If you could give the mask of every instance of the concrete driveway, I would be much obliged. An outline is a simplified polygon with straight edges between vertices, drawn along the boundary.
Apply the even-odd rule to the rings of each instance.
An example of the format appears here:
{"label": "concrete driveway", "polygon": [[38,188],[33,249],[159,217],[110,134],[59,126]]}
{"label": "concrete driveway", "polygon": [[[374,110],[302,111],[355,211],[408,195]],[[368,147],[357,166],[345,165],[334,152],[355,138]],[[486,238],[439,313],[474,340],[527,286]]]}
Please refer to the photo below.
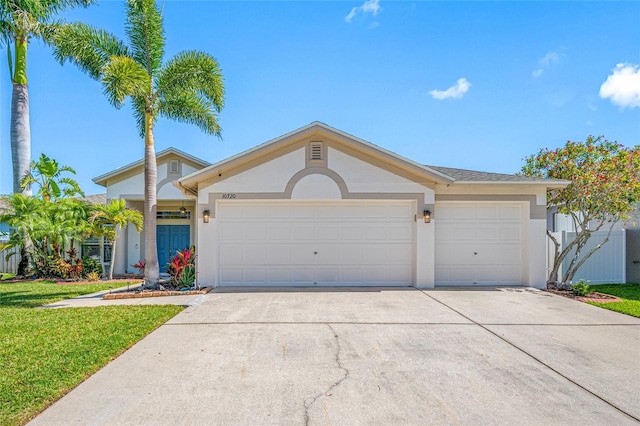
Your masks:
{"label": "concrete driveway", "polygon": [[32,424],[136,424],[245,425],[268,424],[307,425],[546,424],[639,424],[640,414],[640,320],[535,290],[519,288],[422,290],[410,289],[304,289],[215,291],[165,324],[37,417]]}

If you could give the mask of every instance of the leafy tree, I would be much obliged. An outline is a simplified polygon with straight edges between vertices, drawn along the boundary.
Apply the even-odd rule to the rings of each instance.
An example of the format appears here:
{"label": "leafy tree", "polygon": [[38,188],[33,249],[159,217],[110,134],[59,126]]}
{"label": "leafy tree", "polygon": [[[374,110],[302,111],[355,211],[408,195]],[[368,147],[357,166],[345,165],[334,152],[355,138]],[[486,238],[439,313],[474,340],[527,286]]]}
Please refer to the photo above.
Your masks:
{"label": "leafy tree", "polygon": [[31,162],[30,171],[21,179],[20,184],[23,189],[30,188],[34,184],[38,186],[37,195],[46,201],[58,199],[63,196],[68,197],[72,197],[76,195],[85,196],[79,185],[74,179],[67,177],[61,177],[62,173],[70,173],[75,174],[75,170],[68,166],[60,166],[57,161],[48,157],[42,153],[39,160]]}
{"label": "leafy tree", "polygon": [[[548,192],[547,199],[549,207],[557,207],[559,212],[571,216],[577,237],[564,248],[551,232],[547,232],[555,247],[554,263],[548,279],[548,286],[569,289],[575,274],[588,258],[607,242],[615,223],[621,220],[628,220],[640,201],[640,146],[629,148],[615,142],[608,141],[601,136],[597,137],[589,136],[584,143],[568,141],[565,146],[554,150],[542,149],[535,155],[525,158],[525,164],[522,168],[522,174],[533,177],[562,179],[572,181],[569,185],[561,189],[552,189]],[[606,238],[581,257],[582,250],[593,233],[602,230],[608,231]],[[557,277],[560,266],[568,256],[571,260],[561,277]]]}
{"label": "leafy tree", "polygon": [[195,125],[205,132],[220,137],[218,117],[224,102],[224,89],[223,78],[218,63],[212,56],[200,51],[182,51],[163,65],[165,40],[162,16],[154,0],[127,0],[125,27],[128,45],[103,30],[95,29],[83,24],[75,24],[62,27],[54,36],[54,55],[63,63],[67,60],[76,64],[91,77],[100,80],[108,100],[117,108],[122,107],[127,98],[131,98],[139,132],[145,143],[145,187],[144,220],[146,264],[145,269],[145,280],[148,287],[156,287],[159,279],[159,266],[157,256],[156,227],[157,201],[157,170],[153,129],[157,118],[163,117]]}
{"label": "leafy tree", "polygon": [[[29,194],[28,189],[20,187],[20,179],[29,169],[31,145],[28,90],[27,79],[27,49],[30,38],[34,37],[44,40],[48,39],[58,22],[53,19],[56,14],[65,9],[80,6],[86,7],[91,4],[94,0],[2,0],[0,4],[0,44],[6,44],[8,51],[8,60],[10,75],[12,83],[12,94],[10,132],[13,174],[13,192],[16,193],[26,189],[25,194]],[[15,47],[12,55],[11,45]]]}
{"label": "leafy tree", "polygon": [[[143,217],[141,213],[136,210],[127,208],[125,200],[117,199],[113,199],[107,204],[94,206],[93,211],[88,221],[97,226],[99,230],[97,234],[101,234],[109,240],[112,244],[112,256],[108,275],[108,279],[112,280],[115,260],[117,239],[121,229],[131,223],[135,226],[138,232],[142,231],[143,225]],[[104,266],[102,249],[101,251],[101,261]]]}

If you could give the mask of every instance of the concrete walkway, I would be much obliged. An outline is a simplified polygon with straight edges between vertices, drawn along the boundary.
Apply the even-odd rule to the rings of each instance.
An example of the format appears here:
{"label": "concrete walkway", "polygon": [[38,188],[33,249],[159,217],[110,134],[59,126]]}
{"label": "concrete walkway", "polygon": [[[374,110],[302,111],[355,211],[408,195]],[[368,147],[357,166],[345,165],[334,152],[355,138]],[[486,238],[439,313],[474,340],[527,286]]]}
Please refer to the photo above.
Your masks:
{"label": "concrete walkway", "polygon": [[[64,300],[41,306],[40,308],[62,308],[85,307],[107,306],[116,305],[170,305],[191,306],[201,303],[204,299],[204,295],[197,294],[193,295],[166,296],[160,297],[132,298],[126,299],[104,300],[101,298],[111,290],[105,290],[98,292],[81,296],[71,299]],[[119,292],[139,287],[140,283],[139,284],[119,288],[110,291],[112,292]]]}
{"label": "concrete walkway", "polygon": [[33,421],[34,425],[82,424],[101,425],[121,424],[140,425],[188,424],[193,425],[324,424],[341,425],[507,424],[618,425],[640,423],[640,320],[540,291],[520,288],[419,291],[415,289],[303,289],[214,291],[203,297],[202,303],[188,308],[69,393]]}

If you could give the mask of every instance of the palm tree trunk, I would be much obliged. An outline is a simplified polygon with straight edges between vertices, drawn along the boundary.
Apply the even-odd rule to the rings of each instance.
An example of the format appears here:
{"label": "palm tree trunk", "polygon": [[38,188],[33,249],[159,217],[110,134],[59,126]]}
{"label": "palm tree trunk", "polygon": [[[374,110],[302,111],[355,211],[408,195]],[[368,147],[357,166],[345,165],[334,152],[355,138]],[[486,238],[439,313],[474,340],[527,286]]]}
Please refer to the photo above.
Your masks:
{"label": "palm tree trunk", "polygon": [[153,129],[153,118],[150,112],[145,112],[145,190],[144,213],[145,249],[145,286],[153,288],[157,287],[159,280],[159,265],[157,255],[156,223],[157,221],[157,196],[156,192],[157,182],[157,168],[154,144]]}
{"label": "palm tree trunk", "polygon": [[30,164],[30,133],[29,110],[28,88],[26,84],[25,85],[14,83],[12,93],[10,134],[13,174],[13,192],[27,195],[31,195],[31,189],[27,189],[23,192],[20,185],[20,180],[28,173]]}
{"label": "palm tree trunk", "polygon": [[28,88],[26,77],[27,41],[26,37],[17,37],[15,41],[15,73],[11,76],[13,85],[11,108],[10,139],[12,156],[13,178],[13,192],[27,195],[31,195],[31,190],[29,189],[23,192],[20,185],[20,181],[25,174],[29,172],[31,154],[30,135],[29,105]]}
{"label": "palm tree trunk", "polygon": [[117,232],[116,233],[116,238],[113,238],[111,250],[112,248],[111,259],[109,270],[108,280],[112,280],[113,278],[113,274],[115,259],[116,252]]}

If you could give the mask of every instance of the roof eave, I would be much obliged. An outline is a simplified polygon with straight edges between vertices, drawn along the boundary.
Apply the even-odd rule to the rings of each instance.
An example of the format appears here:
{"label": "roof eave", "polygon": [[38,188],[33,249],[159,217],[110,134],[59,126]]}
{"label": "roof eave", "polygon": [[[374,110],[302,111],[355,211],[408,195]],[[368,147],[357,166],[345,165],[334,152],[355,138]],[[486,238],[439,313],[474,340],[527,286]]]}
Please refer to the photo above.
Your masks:
{"label": "roof eave", "polygon": [[272,149],[278,149],[278,145],[285,143],[288,139],[304,137],[307,133],[311,134],[319,129],[321,129],[328,133],[332,133],[342,138],[348,139],[357,145],[361,145],[365,149],[376,151],[385,155],[404,165],[405,168],[412,169],[415,173],[422,174],[428,180],[434,181],[434,183],[450,184],[455,182],[455,179],[445,174],[413,161],[359,138],[339,130],[320,122],[313,122],[313,123],[268,141],[248,150],[242,152],[205,168],[194,172],[179,179],[179,183],[192,189],[196,186],[198,182],[209,179],[212,175],[223,174],[227,170],[234,167],[240,163],[250,160],[259,155]]}
{"label": "roof eave", "polygon": [[[129,171],[144,164],[144,158],[133,162],[92,179],[93,182],[101,186],[106,187],[107,185],[107,180],[122,173]],[[155,158],[161,158],[170,154],[175,154],[185,158],[197,164],[201,165],[205,168],[211,165],[210,163],[175,148],[171,147],[157,153]]]}

